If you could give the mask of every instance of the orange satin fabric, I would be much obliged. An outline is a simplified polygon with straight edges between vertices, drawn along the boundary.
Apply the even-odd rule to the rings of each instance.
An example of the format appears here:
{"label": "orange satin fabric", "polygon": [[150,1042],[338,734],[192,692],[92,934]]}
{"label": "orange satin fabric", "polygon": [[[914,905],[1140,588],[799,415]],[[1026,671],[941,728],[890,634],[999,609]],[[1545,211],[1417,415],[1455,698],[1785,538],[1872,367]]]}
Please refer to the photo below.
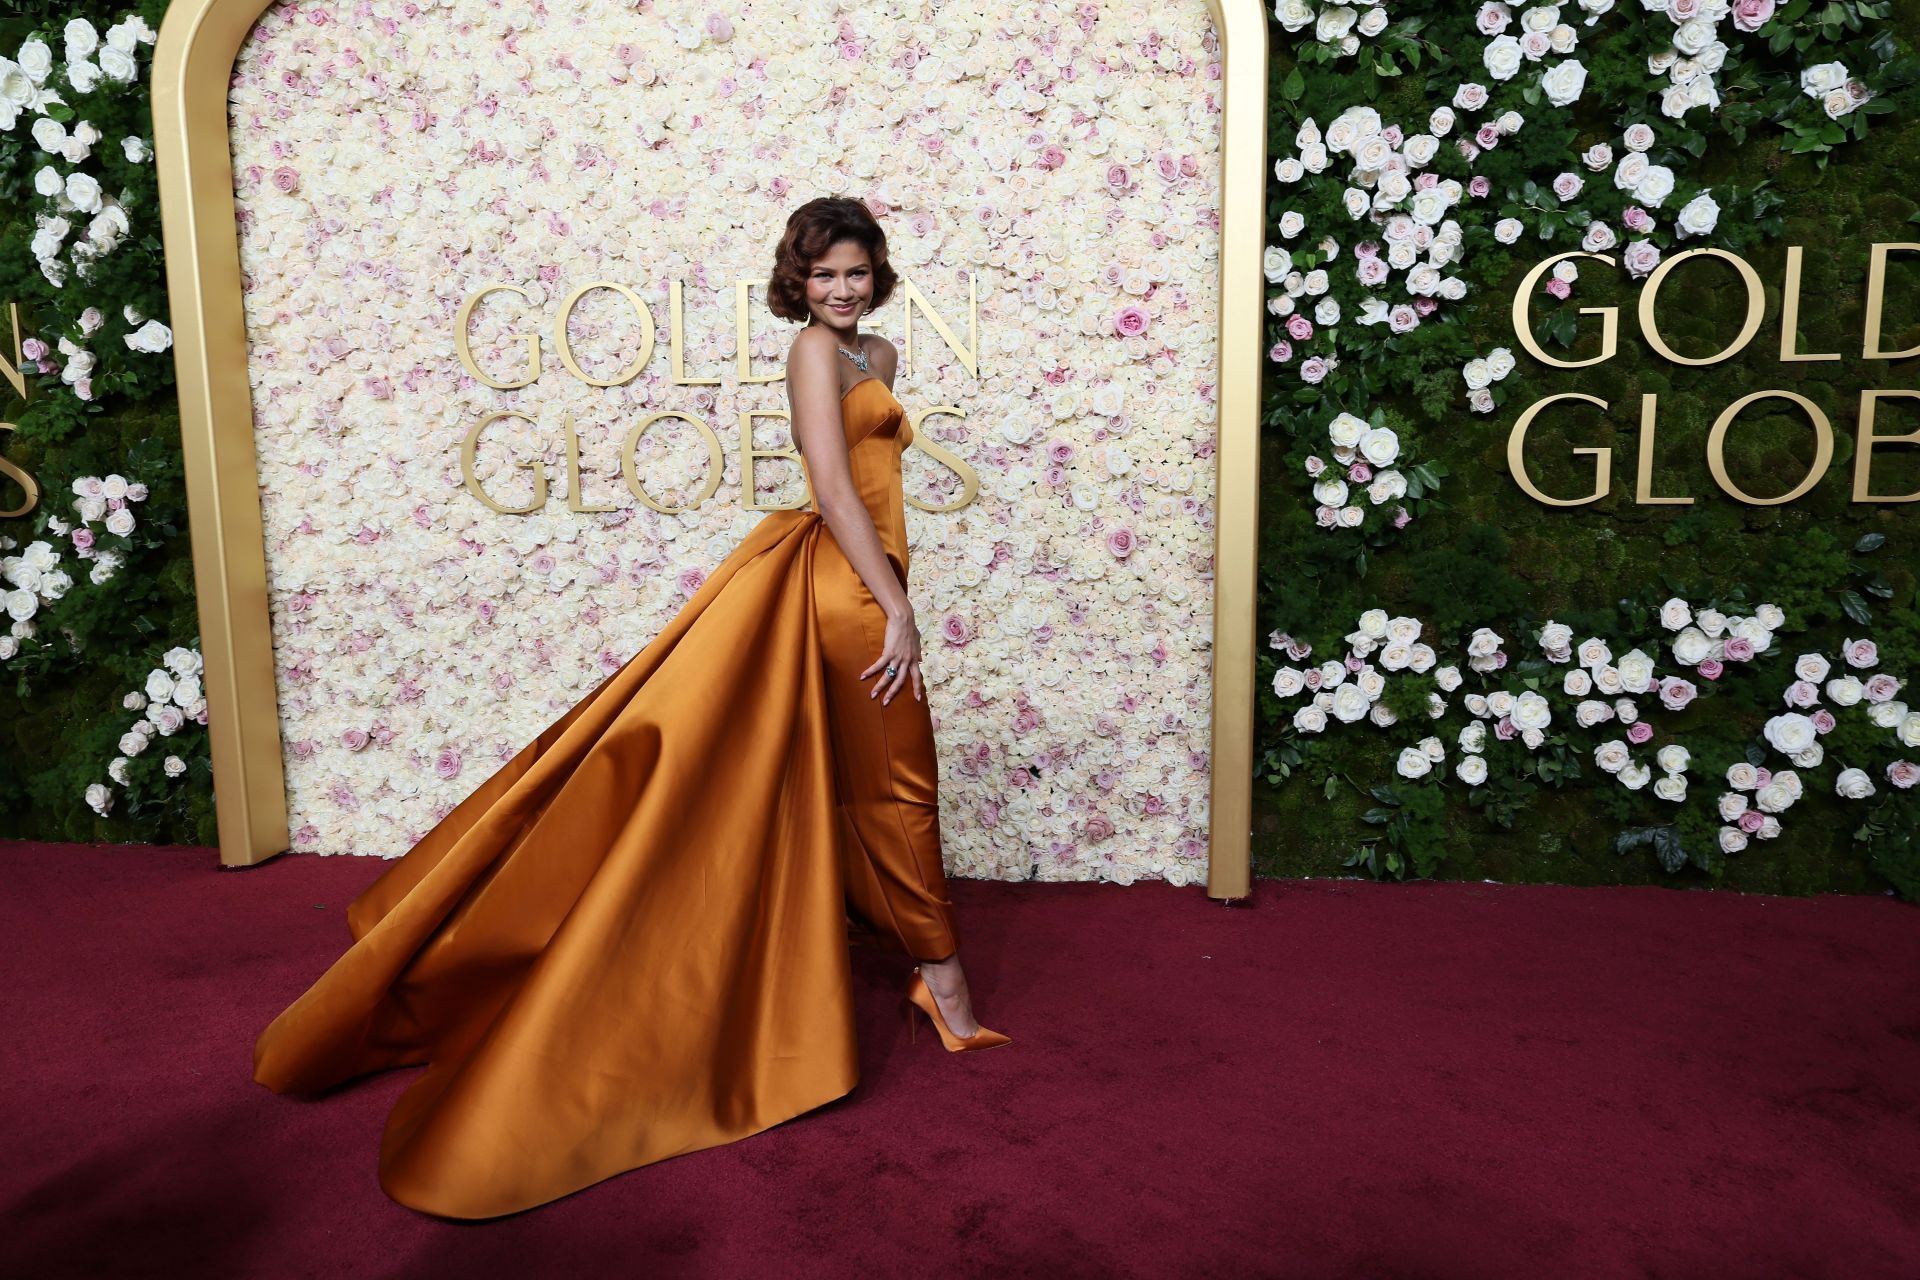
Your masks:
{"label": "orange satin fabric", "polygon": [[[647,646],[505,764],[348,906],[352,946],[259,1036],[254,1079],[279,1092],[311,1092],[376,1069],[427,1064],[390,1113],[380,1147],[380,1184],[395,1200],[443,1217],[485,1218],[530,1208],[636,1166],[745,1137],[844,1095],[858,1082],[847,930],[923,959],[942,959],[956,948],[938,841],[934,740],[927,705],[907,691],[883,707],[857,676],[879,656],[885,617],[815,509],[770,512]],[[899,458],[912,433],[885,383],[868,376],[841,398],[854,479],[901,581],[908,571]]]}

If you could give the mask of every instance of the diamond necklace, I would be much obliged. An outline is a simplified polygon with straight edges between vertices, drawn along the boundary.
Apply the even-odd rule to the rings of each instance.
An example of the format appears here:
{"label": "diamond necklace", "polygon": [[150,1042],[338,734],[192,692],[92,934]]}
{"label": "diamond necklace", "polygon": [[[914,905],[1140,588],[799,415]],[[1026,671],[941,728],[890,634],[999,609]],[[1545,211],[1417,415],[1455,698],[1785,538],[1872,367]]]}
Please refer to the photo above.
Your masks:
{"label": "diamond necklace", "polygon": [[846,355],[863,372],[869,372],[870,355],[864,351],[857,353],[850,351],[843,346],[838,348],[842,354]]}

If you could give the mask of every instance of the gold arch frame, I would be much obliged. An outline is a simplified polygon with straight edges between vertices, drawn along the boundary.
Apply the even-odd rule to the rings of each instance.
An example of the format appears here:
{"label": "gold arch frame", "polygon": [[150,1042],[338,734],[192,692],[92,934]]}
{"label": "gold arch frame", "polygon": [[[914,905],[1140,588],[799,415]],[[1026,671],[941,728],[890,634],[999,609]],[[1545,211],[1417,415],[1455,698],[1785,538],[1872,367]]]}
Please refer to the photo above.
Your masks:
{"label": "gold arch frame", "polygon": [[[152,109],[199,618],[222,864],[255,864],[284,851],[290,844],[239,262],[227,94],[237,50],[271,0],[173,0],[159,30],[152,70]],[[1252,720],[1255,686],[1258,434],[1268,50],[1265,10],[1259,0],[1206,0],[1222,46],[1222,100],[1219,371],[1210,796],[1208,893],[1215,898],[1245,897],[1250,887]]]}

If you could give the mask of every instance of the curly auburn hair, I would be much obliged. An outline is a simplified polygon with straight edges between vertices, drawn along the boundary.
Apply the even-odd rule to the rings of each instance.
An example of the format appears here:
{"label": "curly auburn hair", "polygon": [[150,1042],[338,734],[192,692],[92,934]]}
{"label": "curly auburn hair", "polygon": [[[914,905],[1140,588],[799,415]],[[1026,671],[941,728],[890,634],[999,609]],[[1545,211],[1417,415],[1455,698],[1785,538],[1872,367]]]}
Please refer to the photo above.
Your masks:
{"label": "curly auburn hair", "polygon": [[888,262],[886,235],[866,205],[857,199],[825,197],[807,201],[791,214],[776,251],[775,265],[768,282],[768,305],[773,314],[784,320],[806,323],[813,318],[807,302],[807,279],[813,264],[841,240],[854,240],[867,250],[872,266],[873,286],[869,313],[887,302],[897,282],[897,275]]}

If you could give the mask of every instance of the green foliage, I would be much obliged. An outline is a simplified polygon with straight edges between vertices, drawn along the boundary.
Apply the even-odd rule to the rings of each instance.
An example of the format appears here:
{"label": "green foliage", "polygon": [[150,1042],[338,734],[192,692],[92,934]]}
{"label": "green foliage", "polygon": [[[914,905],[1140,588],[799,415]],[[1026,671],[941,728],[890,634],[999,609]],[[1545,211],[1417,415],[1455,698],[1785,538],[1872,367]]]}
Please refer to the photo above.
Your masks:
{"label": "green foliage", "polygon": [[[1842,714],[1779,837],[1722,854],[1714,805],[1728,767],[1766,749],[1761,736],[1799,653],[1837,654],[1842,638],[1872,636],[1885,670],[1911,681],[1899,696],[1920,707],[1920,637],[1914,507],[1850,501],[1855,428],[1862,391],[1913,387],[1920,362],[1860,360],[1869,246],[1920,239],[1911,174],[1920,168],[1915,62],[1906,41],[1920,26],[1920,2],[1885,4],[1785,4],[1759,33],[1721,33],[1737,51],[1718,80],[1722,106],[1667,118],[1646,61],[1667,44],[1652,16],[1630,4],[1577,31],[1590,80],[1571,108],[1515,98],[1527,125],[1466,168],[1444,153],[1434,167],[1446,177],[1489,176],[1492,208],[1465,207],[1467,298],[1406,335],[1343,324],[1331,341],[1341,363],[1318,389],[1300,384],[1298,343],[1291,364],[1271,364],[1263,408],[1261,624],[1314,642],[1313,663],[1342,656],[1339,639],[1369,607],[1418,617],[1441,656],[1481,625],[1501,633],[1514,665],[1469,688],[1555,687],[1566,668],[1539,661],[1535,637],[1549,618],[1622,647],[1667,639],[1657,612],[1669,595],[1742,613],[1776,603],[1788,619],[1771,652],[1701,688],[1685,711],[1649,711],[1660,735],[1637,754],[1677,741],[1692,751],[1689,799],[1675,806],[1592,768],[1593,734],[1558,722],[1538,751],[1490,741],[1486,782],[1395,781],[1389,790],[1434,796],[1449,842],[1421,844],[1436,874],[1515,881],[1707,883],[1774,893],[1895,891],[1916,897],[1915,800],[1879,777],[1896,744],[1857,714]],[[1467,411],[1459,373],[1466,359],[1502,346],[1521,353],[1510,312],[1521,277],[1546,255],[1572,249],[1593,218],[1619,231],[1628,196],[1578,160],[1637,121],[1656,130],[1651,159],[1677,174],[1653,239],[1667,255],[1707,243],[1740,252],[1763,281],[1764,324],[1747,348],[1712,365],[1681,367],[1657,355],[1638,330],[1641,281],[1585,260],[1569,299],[1530,298],[1531,329],[1549,353],[1576,358],[1599,352],[1598,306],[1618,309],[1619,353],[1604,364],[1561,370],[1521,356],[1513,375],[1492,385],[1493,413]],[[1438,734],[1455,764],[1460,702],[1434,722],[1394,689],[1385,695],[1401,722],[1389,729],[1343,725],[1303,738],[1289,724],[1294,704],[1263,693],[1255,715],[1263,749],[1280,744],[1302,763],[1256,788],[1256,869],[1264,874],[1421,875],[1404,803],[1351,811],[1313,781],[1338,776],[1361,788],[1392,778],[1393,753],[1422,734]],[[1337,410],[1402,418],[1421,455],[1447,468],[1442,494],[1396,537],[1338,557],[1312,522],[1300,446]],[[1412,134],[1463,79],[1509,93],[1477,64],[1485,39],[1469,32],[1476,5],[1395,7],[1422,20],[1423,77],[1367,75],[1353,59],[1290,60],[1303,39],[1270,27],[1276,58],[1275,154],[1293,154],[1293,129],[1365,102]],[[1808,494],[1787,505],[1746,505],[1720,491],[1707,464],[1706,437],[1727,405],[1767,387],[1810,398],[1832,422],[1833,461]],[[1726,470],[1747,492],[1765,498],[1793,488],[1813,460],[1813,431],[1799,409],[1778,399],[1752,404],[1726,434]],[[1663,285],[1655,320],[1671,347],[1696,359],[1726,348],[1749,305],[1739,274],[1711,261],[1686,264]],[[1598,397],[1608,408],[1559,404],[1536,420],[1525,453],[1530,475],[1544,493],[1569,498],[1594,488],[1595,460],[1575,448],[1610,449],[1606,497],[1587,506],[1554,509],[1527,498],[1508,471],[1507,436],[1525,406],[1562,391]],[[1308,215],[1302,245],[1332,234],[1344,254],[1376,230],[1313,202],[1305,184],[1269,185],[1269,244],[1286,209]],[[1801,68],[1837,59],[1874,92],[1835,138],[1820,103],[1800,90]],[[1895,256],[1889,267],[1882,345],[1899,351],[1920,342],[1920,262]],[[1795,350],[1840,358],[1786,363],[1778,356],[1787,246],[1804,248]],[[1885,495],[1920,490],[1920,448],[1884,443],[1874,456],[1874,490]],[[1672,239],[1673,211],[1704,189],[1722,208],[1717,229],[1706,239]],[[1678,506],[1636,502],[1643,396],[1656,397],[1651,494],[1692,499]],[[1861,803],[1832,794],[1839,767],[1868,767],[1881,793]],[[1913,431],[1920,414],[1893,400],[1881,404],[1880,434]],[[1495,245],[1484,222],[1511,211],[1528,231],[1512,248]],[[1564,205],[1547,187],[1566,169],[1587,177],[1581,198]]]}

